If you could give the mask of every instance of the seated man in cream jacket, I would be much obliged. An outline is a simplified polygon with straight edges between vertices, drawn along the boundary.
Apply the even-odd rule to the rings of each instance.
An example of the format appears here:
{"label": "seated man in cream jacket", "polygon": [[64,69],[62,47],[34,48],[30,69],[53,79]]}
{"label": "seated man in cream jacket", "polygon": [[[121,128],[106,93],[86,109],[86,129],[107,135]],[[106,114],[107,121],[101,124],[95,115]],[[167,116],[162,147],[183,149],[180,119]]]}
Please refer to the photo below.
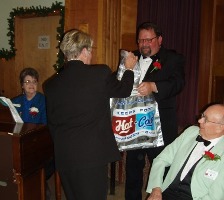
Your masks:
{"label": "seated man in cream jacket", "polygon": [[[154,159],[148,182],[147,191],[150,194],[147,200],[224,200],[224,135],[224,105],[220,104],[216,104],[208,107],[201,116],[199,120],[199,127],[195,126],[192,126],[185,130],[174,142],[169,145]],[[170,168],[164,180],[163,179],[166,166]]]}

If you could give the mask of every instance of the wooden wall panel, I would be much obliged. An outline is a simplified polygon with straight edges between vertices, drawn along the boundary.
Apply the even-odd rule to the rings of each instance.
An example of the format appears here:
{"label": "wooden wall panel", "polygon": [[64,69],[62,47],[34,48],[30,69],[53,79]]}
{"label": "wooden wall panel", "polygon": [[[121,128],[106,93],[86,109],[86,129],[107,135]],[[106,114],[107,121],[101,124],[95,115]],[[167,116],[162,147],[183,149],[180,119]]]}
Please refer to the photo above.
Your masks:
{"label": "wooden wall panel", "polygon": [[103,25],[106,29],[105,30],[105,38],[105,43],[104,50],[106,53],[105,63],[109,65],[114,72],[117,68],[119,61],[120,38],[120,27],[121,19],[120,21],[121,15],[121,4],[120,0],[115,0],[113,1],[107,0],[104,9],[106,13]]}
{"label": "wooden wall panel", "polygon": [[198,84],[198,109],[201,110],[204,106],[210,102],[211,96],[211,90],[212,82],[211,69],[213,57],[212,50],[213,50],[213,46],[214,30],[213,32],[214,26],[213,27],[214,22],[213,18],[214,6],[214,1],[212,0],[204,0],[201,4],[201,22],[200,35],[200,42],[199,63],[199,68],[198,75],[199,73]]}
{"label": "wooden wall panel", "polygon": [[217,0],[215,10],[215,20],[214,29],[215,33],[214,42],[214,48],[212,53],[214,56],[213,63],[211,67],[212,69],[212,78],[213,76],[212,83],[212,94],[211,101],[216,102],[224,103],[224,58],[223,60],[224,52],[224,32],[223,28],[224,14],[224,2],[220,0]]}
{"label": "wooden wall panel", "polygon": [[127,50],[132,51],[137,49],[136,40],[136,28],[137,20],[137,2],[139,1],[135,0],[130,1],[128,0],[123,0],[121,13],[122,11],[121,18],[121,44],[120,48],[122,49],[126,49]]}
{"label": "wooden wall panel", "polygon": [[218,76],[224,76],[224,58],[223,60],[224,54],[224,41],[215,41],[214,48],[214,54],[213,65],[212,65],[213,67],[212,74]]}
{"label": "wooden wall panel", "polygon": [[10,98],[13,96],[14,96],[16,88],[15,82],[18,81],[18,77],[16,77],[15,70],[15,60],[13,59],[9,60],[11,61],[0,60],[0,95],[2,95],[8,98]]}
{"label": "wooden wall panel", "polygon": [[[98,1],[86,0],[66,0],[65,3],[65,29],[66,31],[75,28],[80,29],[84,31],[87,30],[86,32],[90,34],[93,38],[94,41],[92,55],[93,53],[92,63],[98,63],[97,56],[97,45],[98,39],[97,35],[98,29]],[[83,27],[88,27],[87,29],[85,28],[83,29]]]}
{"label": "wooden wall panel", "polygon": [[74,10],[76,3],[76,1],[72,0],[65,0],[65,26],[64,28],[65,30],[66,31],[70,29],[75,28],[75,10]]}
{"label": "wooden wall panel", "polygon": [[124,49],[130,51],[136,50],[138,48],[136,42],[136,33],[126,33],[122,34],[122,36],[121,49]]}
{"label": "wooden wall panel", "polygon": [[[215,25],[214,23],[215,28],[214,49],[213,54],[214,56],[212,68],[213,68],[212,72],[213,76],[224,76],[224,58],[223,60],[224,54],[224,31],[223,27],[224,17],[224,2],[222,1],[217,1],[215,19]],[[223,91],[224,93],[224,88]]]}
{"label": "wooden wall panel", "polygon": [[[133,34],[135,34],[137,14],[137,0],[127,1],[129,0],[100,0],[96,1],[88,0],[65,0],[65,24],[66,30],[73,28],[80,28],[84,24],[88,24],[89,30],[89,34],[93,35],[94,42],[92,63],[105,63],[109,65],[112,70],[116,70],[119,60],[119,49],[126,45],[130,44],[129,41],[133,39]],[[125,38],[123,44],[122,42],[123,34],[127,33],[131,33],[132,35],[130,39],[127,34],[126,36],[129,38]]]}
{"label": "wooden wall panel", "polygon": [[212,101],[215,102],[216,102],[224,104],[224,76],[213,76],[213,81],[212,96]]}
{"label": "wooden wall panel", "polygon": [[211,102],[216,101],[216,97],[220,100],[220,95],[223,96],[224,94],[224,89],[220,88],[218,84],[219,80],[223,80],[224,74],[224,62],[223,58],[224,52],[224,33],[223,29],[224,13],[224,0],[203,0],[201,3],[201,20],[200,49],[199,66],[198,101],[198,106],[199,110],[207,104]]}
{"label": "wooden wall panel", "polygon": [[0,73],[1,71],[0,76],[0,96],[3,96],[5,92],[4,84],[5,86],[4,81],[4,73],[7,66],[8,69],[8,65],[5,63],[9,63],[7,62],[3,59],[0,59]]}
{"label": "wooden wall panel", "polygon": [[137,8],[138,0],[131,0],[133,1],[127,0],[122,0],[121,15],[121,34],[126,33],[134,33],[136,32],[137,14]]}
{"label": "wooden wall panel", "polygon": [[224,11],[224,6],[222,1],[218,1],[217,3],[216,10],[215,25],[215,29],[217,30],[215,33],[215,40],[220,41],[224,41],[224,36],[223,21],[223,16],[222,18]]}

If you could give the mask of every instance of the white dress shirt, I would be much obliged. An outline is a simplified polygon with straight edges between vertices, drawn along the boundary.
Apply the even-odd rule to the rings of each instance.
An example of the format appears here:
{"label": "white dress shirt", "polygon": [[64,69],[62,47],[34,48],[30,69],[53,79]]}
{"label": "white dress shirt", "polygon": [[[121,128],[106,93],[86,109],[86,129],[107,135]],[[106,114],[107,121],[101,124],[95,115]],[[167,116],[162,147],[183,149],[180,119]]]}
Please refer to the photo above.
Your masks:
{"label": "white dress shirt", "polygon": [[182,181],[187,174],[195,163],[204,155],[205,151],[209,151],[212,147],[214,147],[223,136],[221,136],[221,137],[210,140],[208,141],[212,142],[207,146],[205,146],[203,142],[198,142],[191,154],[182,172],[180,179]]}
{"label": "white dress shirt", "polygon": [[146,73],[148,69],[152,62],[152,59],[149,57],[148,57],[144,59],[143,58],[142,54],[139,60],[139,63],[141,71],[141,75],[140,77],[139,84],[140,84],[145,76]]}

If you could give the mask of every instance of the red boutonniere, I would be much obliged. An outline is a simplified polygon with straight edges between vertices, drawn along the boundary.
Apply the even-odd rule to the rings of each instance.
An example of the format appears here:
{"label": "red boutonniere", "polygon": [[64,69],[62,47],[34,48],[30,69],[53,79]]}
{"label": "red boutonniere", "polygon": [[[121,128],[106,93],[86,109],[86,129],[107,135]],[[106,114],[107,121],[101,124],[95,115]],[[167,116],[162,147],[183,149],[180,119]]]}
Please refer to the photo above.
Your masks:
{"label": "red boutonniere", "polygon": [[31,110],[29,112],[32,117],[35,117],[39,112],[38,108],[34,107],[32,107],[28,110]]}
{"label": "red boutonniere", "polygon": [[161,65],[161,64],[158,59],[153,63],[154,68],[152,69],[150,73],[151,73],[155,70],[160,70],[162,66]]}
{"label": "red boutonniere", "polygon": [[213,154],[213,153],[209,151],[205,151],[205,154],[202,156],[207,160],[215,160],[213,161],[221,160],[221,157],[219,155],[215,154]]}

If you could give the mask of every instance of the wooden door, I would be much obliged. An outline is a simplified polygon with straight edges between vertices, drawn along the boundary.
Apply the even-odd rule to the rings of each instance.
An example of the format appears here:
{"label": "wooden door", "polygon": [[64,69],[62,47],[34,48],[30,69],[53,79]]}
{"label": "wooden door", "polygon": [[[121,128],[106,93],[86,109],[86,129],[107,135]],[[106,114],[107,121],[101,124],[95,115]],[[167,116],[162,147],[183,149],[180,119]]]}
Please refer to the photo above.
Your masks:
{"label": "wooden door", "polygon": [[15,24],[15,46],[17,50],[15,60],[15,76],[17,77],[17,81],[15,81],[16,87],[15,96],[21,93],[21,87],[18,78],[21,70],[26,67],[32,67],[36,69],[39,73],[39,85],[38,90],[42,93],[42,83],[56,72],[52,66],[56,63],[58,50],[56,47],[58,46],[57,33],[57,28],[59,25],[60,16],[48,16],[46,17],[36,17],[24,18],[16,17]]}

